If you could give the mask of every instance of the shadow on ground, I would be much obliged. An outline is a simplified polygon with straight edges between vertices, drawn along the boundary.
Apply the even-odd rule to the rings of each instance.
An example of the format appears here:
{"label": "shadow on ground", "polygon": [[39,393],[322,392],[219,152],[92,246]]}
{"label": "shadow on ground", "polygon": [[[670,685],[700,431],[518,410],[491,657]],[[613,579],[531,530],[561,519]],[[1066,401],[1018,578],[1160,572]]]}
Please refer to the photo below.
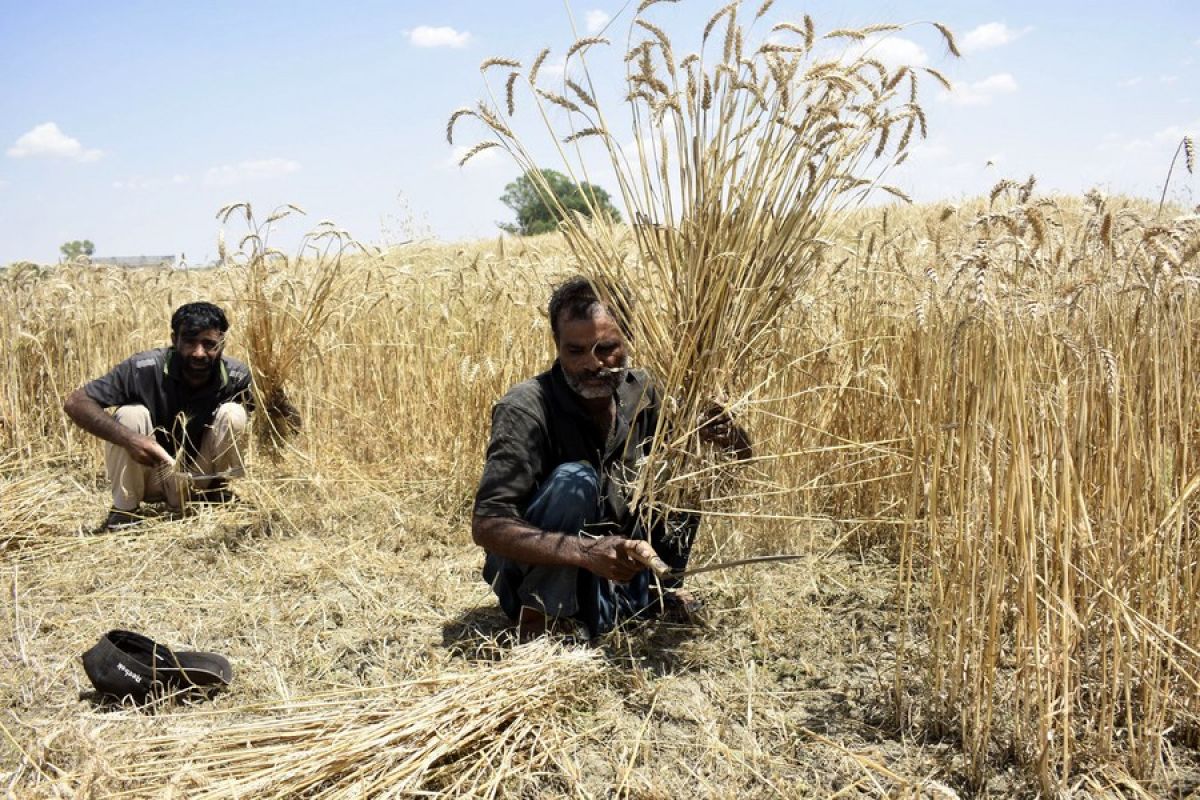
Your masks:
{"label": "shadow on ground", "polygon": [[[685,652],[690,645],[715,635],[714,628],[704,623],[683,624],[657,619],[629,621],[616,630],[591,642],[590,646],[602,653],[613,666],[625,670],[635,666],[654,676],[690,670],[696,663],[695,657]],[[451,656],[471,661],[495,661],[515,645],[515,629],[513,624],[496,605],[483,605],[466,610],[443,625],[441,643]]]}

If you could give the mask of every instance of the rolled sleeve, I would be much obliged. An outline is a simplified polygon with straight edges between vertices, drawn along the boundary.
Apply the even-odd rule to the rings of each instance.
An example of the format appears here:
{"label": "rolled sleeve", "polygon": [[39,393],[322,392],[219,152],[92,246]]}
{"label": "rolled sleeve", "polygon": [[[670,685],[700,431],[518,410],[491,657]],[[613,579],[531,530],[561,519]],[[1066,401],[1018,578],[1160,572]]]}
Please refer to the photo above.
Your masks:
{"label": "rolled sleeve", "polygon": [[145,404],[144,400],[136,390],[135,372],[136,374],[135,356],[120,363],[106,374],[85,384],[82,388],[86,395],[103,407],[112,407],[135,404]]}
{"label": "rolled sleeve", "polygon": [[476,496],[474,512],[477,516],[518,518],[522,516],[544,474],[547,461],[548,437],[544,426],[530,413],[506,403],[499,403],[493,410],[491,436],[487,450],[486,460]]}

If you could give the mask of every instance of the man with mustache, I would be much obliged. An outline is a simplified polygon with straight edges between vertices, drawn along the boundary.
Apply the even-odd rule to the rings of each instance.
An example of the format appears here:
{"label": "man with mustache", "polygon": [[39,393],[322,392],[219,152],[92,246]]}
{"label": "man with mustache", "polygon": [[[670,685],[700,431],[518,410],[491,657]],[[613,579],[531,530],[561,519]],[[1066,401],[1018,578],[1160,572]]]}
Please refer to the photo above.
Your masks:
{"label": "man with mustache", "polygon": [[177,308],[171,319],[171,346],[138,353],[119,364],[107,374],[74,390],[63,403],[66,414],[83,429],[105,441],[107,474],[112,486],[113,504],[102,529],[117,530],[139,524],[144,519],[139,512],[143,500],[164,500],[171,511],[179,511],[194,491],[209,499],[226,499],[225,478],[243,475],[241,445],[252,403],[250,371],[245,364],[222,353],[229,324],[223,310],[210,302],[192,302]]}
{"label": "man with mustache", "polygon": [[[699,608],[695,600],[676,582],[657,598],[645,564],[656,554],[673,568],[685,568],[698,521],[694,516],[660,520],[646,532],[627,502],[622,484],[630,481],[647,451],[658,423],[659,395],[646,373],[630,369],[625,336],[619,323],[585,278],[575,277],[555,288],[548,309],[557,358],[551,369],[512,388],[493,408],[491,437],[474,507],[472,537],[486,552],[483,573],[507,615],[516,622],[520,642],[551,632],[593,638],[610,630],[622,619],[668,609],[688,615]],[[750,455],[749,440],[724,417],[702,431],[711,440],[744,458]],[[720,438],[733,436],[734,447]]]}

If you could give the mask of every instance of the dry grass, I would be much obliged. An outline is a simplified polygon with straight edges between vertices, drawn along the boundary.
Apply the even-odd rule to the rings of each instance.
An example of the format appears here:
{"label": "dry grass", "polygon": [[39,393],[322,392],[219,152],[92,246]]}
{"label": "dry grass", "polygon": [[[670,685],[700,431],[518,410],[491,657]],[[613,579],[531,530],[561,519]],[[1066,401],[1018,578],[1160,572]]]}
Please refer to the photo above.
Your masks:
{"label": "dry grass", "polygon": [[[120,776],[124,788],[117,796],[154,796],[167,790],[190,798],[395,797],[433,790],[456,796],[467,794],[490,797],[524,786],[537,787],[537,777],[572,745],[572,738],[560,738],[559,747],[544,748],[542,738],[556,711],[577,708],[601,673],[598,657],[584,650],[565,651],[543,641],[519,649],[502,664],[486,664],[464,672],[446,673],[397,685],[338,691],[311,698],[193,715],[191,728],[147,736],[135,718],[124,736],[119,729],[99,747],[104,761],[132,765]],[[559,687],[554,693],[542,690],[544,682]]]}
{"label": "dry grass", "polygon": [[[227,305],[233,321],[230,352],[245,357],[242,267],[187,273],[67,269],[3,275],[6,384],[0,409],[0,538],[4,550],[2,771],[16,796],[88,796],[232,791],[233,776],[270,775],[278,751],[264,745],[236,757],[219,731],[301,732],[313,749],[312,769],[330,779],[469,793],[650,796],[937,795],[945,787],[999,796],[1038,791],[1187,792],[1195,775],[1195,475],[1195,219],[1155,222],[1152,208],[1106,198],[1051,200],[1011,187],[968,207],[872,211],[845,218],[814,290],[795,298],[794,319],[781,325],[775,375],[741,414],[765,457],[710,502],[696,561],[781,550],[809,551],[810,563],[712,574],[697,581],[712,606],[712,627],[691,632],[656,624],[606,639],[585,680],[570,682],[547,656],[534,667],[509,648],[465,530],[492,401],[512,383],[544,367],[552,351],[540,308],[555,277],[575,271],[569,248],[557,237],[465,247],[419,246],[342,265],[354,295],[332,297],[332,313],[292,377],[306,425],[274,465],[252,454],[250,476],[237,487],[249,503],[119,535],[87,535],[105,509],[99,445],[64,423],[56,397],[126,354],[161,342],[172,306],[205,296]],[[225,652],[236,666],[235,684],[210,705],[104,712],[78,696],[87,686],[77,657],[108,627],[140,629],[170,644]],[[451,759],[420,767],[429,730],[356,772],[335,754],[436,707],[464,721],[437,732]],[[504,690],[534,698],[529,718],[487,729],[503,699],[459,706],[437,690],[499,672],[521,677]],[[194,751],[195,762],[167,780],[143,754]],[[300,298],[317,277],[301,263],[292,274]],[[341,735],[312,722],[322,702]],[[458,737],[478,722],[489,735]]]}

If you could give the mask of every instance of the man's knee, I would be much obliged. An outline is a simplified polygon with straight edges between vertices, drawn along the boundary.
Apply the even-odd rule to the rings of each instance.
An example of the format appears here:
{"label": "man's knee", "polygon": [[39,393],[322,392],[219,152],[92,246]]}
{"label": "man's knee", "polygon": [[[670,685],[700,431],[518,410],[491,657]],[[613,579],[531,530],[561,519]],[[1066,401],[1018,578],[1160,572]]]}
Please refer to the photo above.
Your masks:
{"label": "man's knee", "polygon": [[235,436],[240,436],[245,430],[248,423],[248,415],[245,407],[237,403],[223,403],[217,409],[214,416],[213,427],[218,430],[227,431]]}
{"label": "man's knee", "polygon": [[596,522],[600,516],[600,501],[599,480],[595,469],[587,462],[572,462],[559,465],[545,479],[523,515],[526,521],[546,530],[576,532],[585,524]]}
{"label": "man's knee", "polygon": [[554,468],[544,481],[538,493],[538,498],[576,503],[589,508],[598,506],[600,492],[598,475],[594,467],[586,462],[567,462]]}
{"label": "man's knee", "polygon": [[144,435],[150,435],[153,429],[153,425],[149,409],[142,405],[128,405],[117,407],[113,414],[113,419],[123,426]]}

